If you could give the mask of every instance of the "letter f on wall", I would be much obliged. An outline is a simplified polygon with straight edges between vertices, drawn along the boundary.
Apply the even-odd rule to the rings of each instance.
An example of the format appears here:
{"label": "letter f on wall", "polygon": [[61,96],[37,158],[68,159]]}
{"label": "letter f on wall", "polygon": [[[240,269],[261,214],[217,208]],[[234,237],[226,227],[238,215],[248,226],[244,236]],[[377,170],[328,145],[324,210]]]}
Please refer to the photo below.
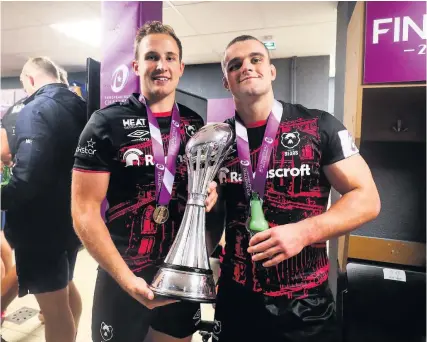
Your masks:
{"label": "letter f on wall", "polygon": [[374,20],[373,25],[373,44],[378,44],[380,34],[384,34],[388,32],[390,30],[388,29],[379,29],[380,24],[389,23],[391,23],[393,19],[391,18],[387,18],[385,19],[378,19]]}

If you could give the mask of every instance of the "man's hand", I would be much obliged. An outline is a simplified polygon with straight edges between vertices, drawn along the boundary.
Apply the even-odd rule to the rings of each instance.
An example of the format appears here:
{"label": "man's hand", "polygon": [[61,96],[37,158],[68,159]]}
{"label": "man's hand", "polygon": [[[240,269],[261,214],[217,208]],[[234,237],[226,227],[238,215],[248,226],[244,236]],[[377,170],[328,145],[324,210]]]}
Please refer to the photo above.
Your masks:
{"label": "man's hand", "polygon": [[208,192],[208,196],[205,202],[206,208],[206,212],[209,212],[213,207],[216,203],[218,198],[218,194],[216,189],[217,187],[217,183],[213,181],[209,185]]}
{"label": "man's hand", "polygon": [[306,236],[303,221],[298,223],[288,224],[274,227],[262,232],[258,233],[252,237],[249,243],[248,253],[257,253],[252,256],[252,261],[258,261],[266,259],[271,259],[263,263],[264,268],[274,266],[285,260],[290,258],[300,253],[307,244],[308,240]]}
{"label": "man's hand", "polygon": [[163,306],[177,302],[177,300],[166,299],[160,298],[155,298],[153,292],[149,288],[145,280],[136,276],[132,276],[129,280],[123,281],[120,284],[125,291],[131,296],[150,310],[160,306]]}

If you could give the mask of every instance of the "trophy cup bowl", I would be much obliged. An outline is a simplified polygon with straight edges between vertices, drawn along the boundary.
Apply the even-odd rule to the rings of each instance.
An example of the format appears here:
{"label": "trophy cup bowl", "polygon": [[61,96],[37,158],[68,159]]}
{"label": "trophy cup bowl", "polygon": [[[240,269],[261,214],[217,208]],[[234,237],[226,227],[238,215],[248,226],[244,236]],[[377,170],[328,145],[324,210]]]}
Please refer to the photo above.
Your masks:
{"label": "trophy cup bowl", "polygon": [[234,134],[230,126],[224,123],[205,124],[188,142],[185,151],[185,158],[188,170],[188,199],[183,218],[176,237],[167,256],[157,272],[150,286],[151,290],[157,295],[175,299],[209,303],[216,301],[215,284],[212,271],[210,267],[205,237],[205,202],[209,185],[217,173],[223,161],[231,149],[234,139]]}

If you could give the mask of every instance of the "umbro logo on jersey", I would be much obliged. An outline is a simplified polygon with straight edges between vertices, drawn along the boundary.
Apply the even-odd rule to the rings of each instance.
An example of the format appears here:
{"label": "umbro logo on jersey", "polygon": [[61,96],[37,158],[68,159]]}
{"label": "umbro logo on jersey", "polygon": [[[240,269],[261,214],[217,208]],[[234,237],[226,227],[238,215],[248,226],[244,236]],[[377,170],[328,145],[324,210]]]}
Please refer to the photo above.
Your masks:
{"label": "umbro logo on jersey", "polygon": [[[146,137],[149,133],[149,131],[145,130],[137,130],[133,132],[127,135],[127,136],[137,140],[141,140],[148,141],[149,139],[150,138]],[[145,137],[147,138],[144,138]]]}

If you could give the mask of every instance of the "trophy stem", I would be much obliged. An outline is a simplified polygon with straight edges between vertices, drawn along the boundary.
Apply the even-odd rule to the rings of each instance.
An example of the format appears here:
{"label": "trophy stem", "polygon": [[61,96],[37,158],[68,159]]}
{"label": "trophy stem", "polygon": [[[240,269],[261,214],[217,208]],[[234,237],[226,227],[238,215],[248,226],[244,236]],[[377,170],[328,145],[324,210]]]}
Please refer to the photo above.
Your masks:
{"label": "trophy stem", "polygon": [[183,219],[176,238],[165,260],[166,264],[185,265],[192,267],[209,270],[210,267],[205,238],[205,208],[197,205],[187,205],[185,211]]}
{"label": "trophy stem", "polygon": [[[198,253],[197,259],[202,260],[206,262],[206,265],[203,265],[203,268],[211,270],[210,269],[209,256],[207,252],[206,239],[205,229],[201,229],[200,234],[201,235],[199,239],[198,240],[198,245],[196,250]],[[200,226],[202,227],[206,227],[205,222],[206,214],[204,206],[203,208],[198,207],[199,212],[198,215],[200,222]]]}
{"label": "trophy stem", "polygon": [[[179,261],[179,256],[182,256],[186,248],[185,244],[186,238],[183,237],[188,235],[189,223],[189,219],[193,214],[193,206],[186,206],[182,222],[179,229],[174,241],[168,254],[165,259],[166,263],[176,264],[180,264]],[[175,253],[171,253],[172,250]],[[181,242],[184,241],[184,243]]]}

